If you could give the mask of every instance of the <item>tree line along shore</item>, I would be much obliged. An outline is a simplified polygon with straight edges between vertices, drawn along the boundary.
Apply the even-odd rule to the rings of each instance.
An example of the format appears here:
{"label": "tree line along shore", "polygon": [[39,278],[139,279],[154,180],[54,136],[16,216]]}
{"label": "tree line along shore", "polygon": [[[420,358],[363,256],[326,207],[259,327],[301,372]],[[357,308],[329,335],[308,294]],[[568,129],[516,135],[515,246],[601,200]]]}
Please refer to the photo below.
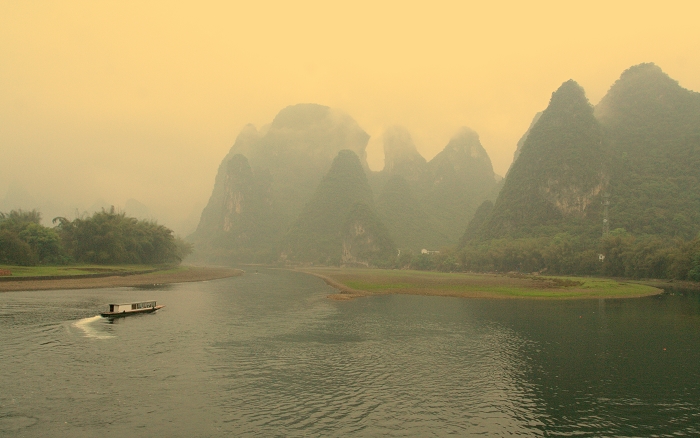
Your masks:
{"label": "tree line along shore", "polygon": [[71,220],[61,217],[53,218],[54,227],[47,227],[41,224],[41,214],[37,211],[12,210],[8,213],[0,213],[0,264],[20,266],[35,266],[66,265],[75,263],[107,265],[124,264],[171,264],[181,262],[192,250],[192,245],[174,236],[173,231],[155,221],[141,220],[127,216],[122,212],[116,212],[113,207],[109,210],[105,210]]}
{"label": "tree line along shore", "polygon": [[241,275],[243,271],[225,267],[208,267],[180,266],[181,261],[193,250],[191,245],[174,236],[172,230],[153,221],[137,220],[112,209],[73,219],[54,218],[54,227],[42,226],[40,212],[16,210],[0,214],[0,291],[71,289],[134,286],[140,286],[209,280]]}

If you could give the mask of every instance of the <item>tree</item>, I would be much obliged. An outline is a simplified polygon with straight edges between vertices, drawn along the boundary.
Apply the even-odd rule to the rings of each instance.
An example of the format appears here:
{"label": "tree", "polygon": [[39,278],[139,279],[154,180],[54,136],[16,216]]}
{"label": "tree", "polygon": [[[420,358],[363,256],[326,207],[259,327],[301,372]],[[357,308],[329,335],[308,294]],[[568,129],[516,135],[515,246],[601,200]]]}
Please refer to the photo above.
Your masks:
{"label": "tree", "polygon": [[94,213],[91,217],[77,218],[72,221],[62,218],[55,218],[60,237],[67,251],[76,261],[101,264],[122,264],[126,263],[137,264],[150,264],[180,262],[184,256],[186,246],[180,245],[179,249],[171,230],[152,221],[139,220],[126,216],[124,212],[118,213],[112,208],[108,211],[104,210]]}

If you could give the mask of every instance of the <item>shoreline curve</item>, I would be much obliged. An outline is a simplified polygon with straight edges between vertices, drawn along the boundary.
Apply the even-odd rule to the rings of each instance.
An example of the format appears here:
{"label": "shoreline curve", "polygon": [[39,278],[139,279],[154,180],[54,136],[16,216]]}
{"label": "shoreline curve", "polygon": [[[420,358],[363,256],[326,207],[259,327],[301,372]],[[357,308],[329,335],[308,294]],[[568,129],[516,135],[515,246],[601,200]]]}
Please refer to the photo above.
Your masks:
{"label": "shoreline curve", "polygon": [[124,287],[140,287],[164,284],[170,284],[213,280],[243,275],[245,271],[238,269],[223,267],[182,266],[175,269],[163,270],[157,270],[145,273],[139,273],[127,276],[119,275],[103,276],[99,277],[91,276],[81,278],[47,279],[37,279],[21,281],[12,281],[0,282],[0,292],[54,290]]}

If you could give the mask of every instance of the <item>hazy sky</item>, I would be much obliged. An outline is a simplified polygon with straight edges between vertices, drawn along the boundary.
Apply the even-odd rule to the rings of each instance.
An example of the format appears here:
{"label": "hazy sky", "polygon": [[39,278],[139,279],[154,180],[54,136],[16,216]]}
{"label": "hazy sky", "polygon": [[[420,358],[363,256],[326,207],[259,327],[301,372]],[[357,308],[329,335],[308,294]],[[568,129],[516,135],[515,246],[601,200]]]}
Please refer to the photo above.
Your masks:
{"label": "hazy sky", "polygon": [[371,168],[382,168],[381,135],[386,126],[401,124],[411,132],[420,152],[430,160],[462,125],[476,129],[499,174],[503,175],[511,162],[516,143],[536,112],[545,108],[553,90],[571,77],[583,86],[595,105],[624,69],[641,62],[654,62],[684,87],[700,92],[700,2],[653,2],[660,6],[645,6],[645,2],[560,2],[376,1],[326,2],[225,2],[85,1],[0,1],[0,201],[12,183],[24,187],[36,198],[87,206],[100,197],[119,206],[134,197],[156,212],[165,224],[177,228],[195,208],[201,208],[210,195],[217,167],[245,123],[265,125],[285,106],[309,101],[345,110],[372,136],[367,152]]}

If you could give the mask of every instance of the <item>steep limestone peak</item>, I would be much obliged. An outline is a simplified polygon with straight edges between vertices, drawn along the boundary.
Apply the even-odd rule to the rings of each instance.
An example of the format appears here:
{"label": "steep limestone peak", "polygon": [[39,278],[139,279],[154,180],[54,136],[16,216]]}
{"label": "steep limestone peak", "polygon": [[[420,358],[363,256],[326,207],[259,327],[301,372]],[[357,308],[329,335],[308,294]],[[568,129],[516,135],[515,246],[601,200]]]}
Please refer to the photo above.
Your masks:
{"label": "steep limestone peak", "polygon": [[253,124],[246,124],[237,136],[235,141],[229,152],[223,161],[225,162],[231,159],[234,155],[239,154],[243,155],[246,157],[251,157],[256,143],[260,138],[260,133]]}
{"label": "steep limestone peak", "polygon": [[268,163],[283,159],[278,165],[288,165],[289,154],[321,164],[330,162],[340,150],[347,149],[354,151],[361,159],[363,167],[367,168],[365,149],[369,140],[369,136],[352,117],[341,111],[317,104],[297,104],[282,109],[277,115],[270,126],[265,130],[252,161],[254,166],[258,163]]}
{"label": "steep limestone peak", "polygon": [[462,127],[441,152],[436,155],[429,163],[431,168],[437,173],[438,177],[446,172],[455,172],[462,175],[472,183],[484,179],[491,183],[495,183],[495,176],[490,158],[488,154],[481,144],[478,134],[470,128]]}
{"label": "steep limestone peak", "polygon": [[425,158],[421,156],[417,150],[415,145],[408,130],[400,126],[392,126],[385,131],[383,138],[385,161],[384,172],[391,174],[398,174],[406,176],[422,172],[426,162]]}
{"label": "steep limestone peak", "polygon": [[466,127],[461,127],[457,134],[452,137],[445,149],[464,154],[472,158],[476,159],[488,157],[488,155],[480,142],[478,134],[470,128]]}
{"label": "steep limestone peak", "polygon": [[682,88],[677,81],[671,78],[659,67],[652,63],[645,63],[631,67],[623,72],[620,77],[611,87],[608,92],[595,108],[595,115],[603,124],[632,123],[636,120],[644,124],[674,117],[692,107],[697,108],[697,104],[700,94]]}
{"label": "steep limestone peak", "polygon": [[585,91],[575,80],[571,79],[562,84],[552,95],[548,108],[551,112],[562,114],[567,112],[578,111],[583,107],[584,107],[593,109],[585,94]]}
{"label": "steep limestone peak", "polygon": [[518,158],[521,152],[522,148],[532,129],[535,125],[543,113],[541,112],[536,113],[532,120],[530,125],[527,130],[519,140],[517,143],[516,148],[514,155],[513,161],[508,171],[508,173]]}
{"label": "steep limestone peak", "polygon": [[597,218],[591,209],[599,205],[597,198],[605,186],[606,177],[603,172],[602,131],[593,114],[593,109],[586,98],[584,90],[573,80],[566,81],[553,93],[549,105],[532,128],[524,142],[519,157],[510,170],[491,213],[482,228],[486,236],[493,237],[537,235],[550,232],[547,226],[560,225],[584,221],[592,226]]}
{"label": "steep limestone peak", "polygon": [[271,125],[271,129],[293,129],[300,130],[307,129],[311,126],[328,122],[329,116],[331,109],[327,106],[309,103],[302,103],[288,106],[282,109],[275,117]]}
{"label": "steep limestone peak", "polygon": [[330,169],[322,179],[311,199],[305,206],[287,235],[284,255],[292,259],[310,261],[340,258],[342,250],[342,236],[341,229],[353,206],[358,202],[373,207],[373,195],[363,168],[358,157],[352,150],[341,150],[333,161]]}

